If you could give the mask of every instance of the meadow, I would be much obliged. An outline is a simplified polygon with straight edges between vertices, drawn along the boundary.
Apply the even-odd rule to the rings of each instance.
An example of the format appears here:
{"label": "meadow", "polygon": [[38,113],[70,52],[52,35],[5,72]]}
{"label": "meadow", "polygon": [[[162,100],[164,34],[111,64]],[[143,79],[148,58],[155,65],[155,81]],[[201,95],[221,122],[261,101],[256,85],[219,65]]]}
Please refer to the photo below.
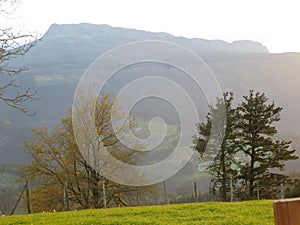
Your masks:
{"label": "meadow", "polygon": [[11,225],[21,224],[40,225],[61,224],[84,225],[109,224],[113,225],[134,224],[166,224],[170,225],[177,224],[182,224],[229,225],[247,224],[258,225],[263,225],[274,224],[273,207],[272,208],[273,201],[267,200],[268,201],[261,200],[263,201],[251,201],[228,203],[213,202],[170,205],[154,206],[127,207],[121,208],[96,209],[64,212],[52,212],[24,215],[20,215],[0,217],[0,224]]}

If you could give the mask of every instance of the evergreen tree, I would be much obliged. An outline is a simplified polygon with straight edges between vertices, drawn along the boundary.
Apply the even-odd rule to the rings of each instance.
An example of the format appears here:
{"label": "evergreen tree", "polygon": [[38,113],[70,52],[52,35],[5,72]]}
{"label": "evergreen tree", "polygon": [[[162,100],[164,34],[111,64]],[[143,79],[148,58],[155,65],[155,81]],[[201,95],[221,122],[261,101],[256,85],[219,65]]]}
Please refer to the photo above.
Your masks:
{"label": "evergreen tree", "polygon": [[290,198],[295,198],[300,197],[300,180],[296,180],[293,186],[292,187],[288,187],[285,191],[285,197]]}
{"label": "evergreen tree", "polygon": [[[231,166],[235,164],[234,156],[236,147],[235,148],[234,142],[235,136],[234,131],[235,115],[236,113],[234,108],[232,107],[233,95],[232,93],[224,93],[224,99],[218,99],[216,106],[209,105],[209,112],[206,118],[206,122],[196,124],[197,130],[198,135],[193,137],[194,149],[199,152],[202,157],[205,150],[215,157],[209,167],[205,170],[213,176],[213,188],[215,189],[219,186],[218,191],[220,195],[222,201],[228,201],[229,199],[227,193],[229,190],[229,185],[230,179],[236,177],[237,171]],[[223,136],[223,140],[220,147],[218,152],[215,152],[215,145],[210,146],[209,148],[208,143],[209,139],[213,139],[219,141]],[[214,123],[221,132],[213,134],[211,132],[212,123]],[[224,120],[224,110],[226,110],[226,120]],[[221,134],[225,131],[224,136]]]}
{"label": "evergreen tree", "polygon": [[255,198],[255,184],[259,184],[261,187],[261,197],[268,198],[276,197],[279,191],[280,183],[284,183],[288,181],[288,176],[279,171],[284,171],[285,160],[294,160],[298,158],[295,154],[295,150],[290,149],[291,142],[283,140],[281,141],[272,139],[276,133],[277,135],[277,130],[273,123],[280,121],[280,113],[283,109],[280,107],[276,107],[274,103],[269,104],[267,98],[264,93],[256,92],[255,94],[251,89],[248,96],[243,96],[244,100],[237,108],[237,112],[236,116],[237,122],[236,126],[237,136],[235,144],[238,146],[240,152],[244,153],[244,161],[241,165],[241,177],[243,180],[248,194],[248,198]]}

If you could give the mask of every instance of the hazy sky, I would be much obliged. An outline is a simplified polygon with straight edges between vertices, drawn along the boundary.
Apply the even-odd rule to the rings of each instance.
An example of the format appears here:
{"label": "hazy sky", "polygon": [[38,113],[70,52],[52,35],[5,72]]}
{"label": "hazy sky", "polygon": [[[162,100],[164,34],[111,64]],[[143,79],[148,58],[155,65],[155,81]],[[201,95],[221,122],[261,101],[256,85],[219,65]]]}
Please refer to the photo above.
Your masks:
{"label": "hazy sky", "polygon": [[194,37],[209,39],[221,39],[230,42],[243,39],[258,41],[262,43],[272,52],[282,52],[295,51],[300,52],[300,0],[294,0],[193,0],[170,1],[156,0],[147,1],[139,0],[109,0],[105,1],[89,0],[21,0],[22,4],[16,13],[18,19],[8,20],[14,24],[21,24],[28,30],[40,32],[42,34],[47,30],[52,23],[80,23],[85,22],[97,24],[108,24],[114,26],[126,27],[158,32],[167,32],[179,36],[184,36],[189,38]]}

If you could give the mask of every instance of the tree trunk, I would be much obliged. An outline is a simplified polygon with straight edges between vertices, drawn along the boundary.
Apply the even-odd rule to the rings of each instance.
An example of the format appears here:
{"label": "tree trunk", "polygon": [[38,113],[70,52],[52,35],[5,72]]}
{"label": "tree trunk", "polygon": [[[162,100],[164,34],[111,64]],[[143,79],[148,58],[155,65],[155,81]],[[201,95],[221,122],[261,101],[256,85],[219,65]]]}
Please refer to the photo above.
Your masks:
{"label": "tree trunk", "polygon": [[221,191],[221,195],[222,201],[227,201],[227,196],[226,192],[227,186],[227,174],[225,162],[225,156],[223,151],[222,154],[221,158],[222,174],[222,178]]}
{"label": "tree trunk", "polygon": [[252,147],[251,158],[250,172],[249,187],[249,194],[251,198],[252,198],[256,197],[254,195],[254,178],[255,174],[254,173],[254,164],[255,160],[254,157],[254,153],[255,149],[253,148]]}

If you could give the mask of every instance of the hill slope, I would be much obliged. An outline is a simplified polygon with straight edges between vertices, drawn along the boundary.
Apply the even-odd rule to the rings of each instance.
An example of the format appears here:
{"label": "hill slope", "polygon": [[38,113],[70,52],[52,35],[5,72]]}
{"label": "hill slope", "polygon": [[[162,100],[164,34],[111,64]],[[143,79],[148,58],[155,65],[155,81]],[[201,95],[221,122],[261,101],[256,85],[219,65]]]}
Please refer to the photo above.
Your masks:
{"label": "hill slope", "polygon": [[88,210],[72,212],[54,213],[46,213],[29,215],[2,217],[0,217],[0,224],[28,224],[37,225],[61,224],[80,225],[97,224],[101,225],[108,224],[114,225],[135,224],[164,224],[168,225],[185,224],[194,224],[217,225],[223,224],[230,225],[243,224],[260,225],[269,225],[274,224],[272,201],[251,201],[247,202],[227,203],[203,203],[187,204],[160,206],[133,207],[123,208],[117,208],[94,210]]}

